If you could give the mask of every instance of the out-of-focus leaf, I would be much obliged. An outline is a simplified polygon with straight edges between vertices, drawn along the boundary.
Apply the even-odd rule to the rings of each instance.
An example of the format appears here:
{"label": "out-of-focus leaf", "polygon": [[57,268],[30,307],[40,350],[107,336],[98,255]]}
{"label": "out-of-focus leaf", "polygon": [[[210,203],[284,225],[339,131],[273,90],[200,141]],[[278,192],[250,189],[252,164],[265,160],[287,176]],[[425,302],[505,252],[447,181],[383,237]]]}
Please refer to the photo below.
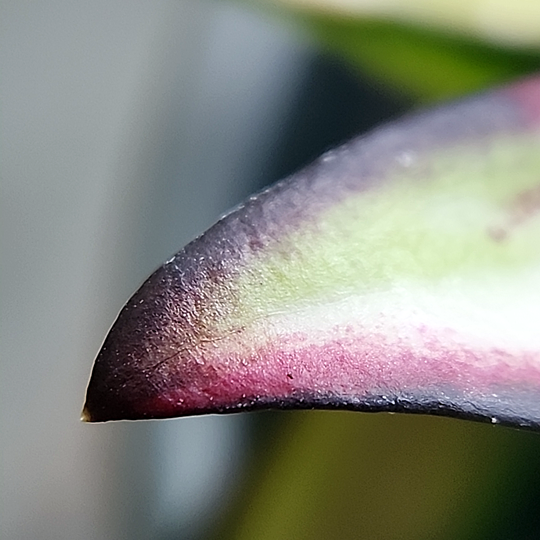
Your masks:
{"label": "out-of-focus leaf", "polygon": [[538,437],[532,434],[448,420],[420,417],[373,416],[324,412],[309,412],[292,415],[282,438],[274,446],[267,445],[266,468],[260,462],[225,531],[221,529],[219,537],[239,540],[292,538],[296,540],[365,539],[401,540],[487,538],[506,521],[516,518],[514,501],[522,496],[525,469],[538,446]]}
{"label": "out-of-focus leaf", "polygon": [[354,0],[274,0],[274,3],[316,12],[359,18],[383,18],[389,21],[415,24],[458,35],[472,36],[494,44],[517,47],[540,49],[540,3],[536,0]]}
{"label": "out-of-focus leaf", "polygon": [[476,41],[463,39],[422,29],[389,22],[324,16],[304,13],[300,18],[328,50],[341,56],[366,73],[417,100],[425,102],[457,96],[509,80],[521,75],[540,69],[540,55],[500,48]]}

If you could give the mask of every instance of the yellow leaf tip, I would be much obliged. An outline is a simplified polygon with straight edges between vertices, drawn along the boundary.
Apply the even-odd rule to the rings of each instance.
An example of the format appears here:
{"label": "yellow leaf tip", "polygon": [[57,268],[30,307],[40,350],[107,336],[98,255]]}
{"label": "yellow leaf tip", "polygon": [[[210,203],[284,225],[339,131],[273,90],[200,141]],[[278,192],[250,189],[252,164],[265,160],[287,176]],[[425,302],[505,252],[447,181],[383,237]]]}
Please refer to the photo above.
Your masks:
{"label": "yellow leaf tip", "polygon": [[82,411],[80,420],[83,422],[87,423],[92,422],[92,419],[90,413],[87,408],[86,406],[85,406]]}

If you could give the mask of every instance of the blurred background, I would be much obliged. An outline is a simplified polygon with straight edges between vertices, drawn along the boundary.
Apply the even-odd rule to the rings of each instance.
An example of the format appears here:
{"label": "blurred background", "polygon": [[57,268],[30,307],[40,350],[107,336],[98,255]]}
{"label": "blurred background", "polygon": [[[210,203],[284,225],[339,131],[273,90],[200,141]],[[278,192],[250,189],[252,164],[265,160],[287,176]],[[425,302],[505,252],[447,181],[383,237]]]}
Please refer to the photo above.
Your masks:
{"label": "blurred background", "polygon": [[538,538],[540,534],[540,437],[535,434],[447,419],[337,412],[291,412],[212,416],[169,421],[82,425],[79,417],[92,361],[119,309],[151,271],[248,194],[296,170],[325,150],[403,111],[515,78],[540,68],[540,10],[536,2],[495,0],[459,2],[407,0],[342,2],[336,1],[243,2],[110,0],[89,2],[4,0],[0,5],[0,184],[1,188],[0,327],[0,535],[2,540],[119,539],[307,539]]}

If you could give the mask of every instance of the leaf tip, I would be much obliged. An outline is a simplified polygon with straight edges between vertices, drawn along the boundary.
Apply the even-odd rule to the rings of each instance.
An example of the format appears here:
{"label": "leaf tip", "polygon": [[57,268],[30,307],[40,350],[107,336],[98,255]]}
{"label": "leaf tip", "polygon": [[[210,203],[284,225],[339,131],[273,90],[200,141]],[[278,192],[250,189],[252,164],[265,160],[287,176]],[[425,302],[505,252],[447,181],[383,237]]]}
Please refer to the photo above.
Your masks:
{"label": "leaf tip", "polygon": [[83,408],[81,415],[80,420],[85,423],[89,423],[93,422],[93,420],[89,410],[88,409],[86,405]]}

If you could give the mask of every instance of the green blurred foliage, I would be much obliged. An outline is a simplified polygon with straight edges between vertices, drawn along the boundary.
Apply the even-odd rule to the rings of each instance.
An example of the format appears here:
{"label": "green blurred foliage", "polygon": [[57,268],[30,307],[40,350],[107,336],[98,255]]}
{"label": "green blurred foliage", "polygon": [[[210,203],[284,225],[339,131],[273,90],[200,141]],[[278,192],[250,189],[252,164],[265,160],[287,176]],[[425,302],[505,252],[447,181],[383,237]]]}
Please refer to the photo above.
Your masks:
{"label": "green blurred foliage", "polygon": [[326,17],[306,14],[301,19],[330,51],[340,55],[361,71],[420,102],[426,102],[455,97],[510,80],[540,68],[540,55],[500,48],[477,41],[457,38],[449,35],[389,22],[360,20],[349,18]]}
{"label": "green blurred foliage", "polygon": [[[256,414],[261,435],[243,491],[231,504],[231,509],[215,537],[239,540],[311,540],[356,539],[377,540],[524,539],[540,537],[540,435],[495,426],[450,419],[400,415],[310,411]],[[413,103],[424,103],[476,91],[532,72],[540,67],[540,55],[483,43],[479,39],[386,21],[327,15],[316,12],[292,10],[284,15],[294,18],[320,40],[321,47],[341,56],[362,74],[406,95]]]}
{"label": "green blurred foliage", "polygon": [[266,0],[274,8],[286,8],[284,17],[301,22],[325,46],[367,73],[420,101],[428,101],[452,97],[500,83],[540,68],[540,2],[534,0],[282,0]]}
{"label": "green blurred foliage", "polygon": [[540,492],[540,437],[536,434],[496,426],[443,418],[421,416],[317,411],[258,414],[261,423],[277,414],[283,422],[280,429],[271,430],[262,437],[245,487],[218,538],[271,540],[289,538],[297,540],[396,539],[474,539],[533,538],[540,521],[537,505]]}

